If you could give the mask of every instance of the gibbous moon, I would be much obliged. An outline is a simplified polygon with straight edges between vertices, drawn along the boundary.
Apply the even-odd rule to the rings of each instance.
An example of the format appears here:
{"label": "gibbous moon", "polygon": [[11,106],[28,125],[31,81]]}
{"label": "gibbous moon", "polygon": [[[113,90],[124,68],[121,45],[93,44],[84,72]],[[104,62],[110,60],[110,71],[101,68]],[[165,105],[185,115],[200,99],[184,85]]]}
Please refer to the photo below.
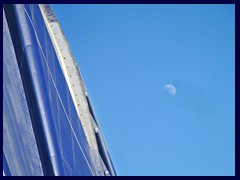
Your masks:
{"label": "gibbous moon", "polygon": [[166,91],[168,91],[173,97],[176,93],[176,88],[171,84],[166,84],[164,87]]}

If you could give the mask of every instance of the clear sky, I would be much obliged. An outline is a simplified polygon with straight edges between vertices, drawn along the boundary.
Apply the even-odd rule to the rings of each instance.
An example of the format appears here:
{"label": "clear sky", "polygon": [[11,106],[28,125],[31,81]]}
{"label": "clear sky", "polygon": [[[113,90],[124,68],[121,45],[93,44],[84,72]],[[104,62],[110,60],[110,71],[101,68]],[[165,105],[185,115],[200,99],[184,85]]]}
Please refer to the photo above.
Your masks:
{"label": "clear sky", "polygon": [[[118,175],[235,175],[235,71],[235,16],[234,5],[162,5],[51,5],[58,19],[80,69],[97,115],[113,162]],[[172,85],[173,89],[163,88],[167,84]]]}

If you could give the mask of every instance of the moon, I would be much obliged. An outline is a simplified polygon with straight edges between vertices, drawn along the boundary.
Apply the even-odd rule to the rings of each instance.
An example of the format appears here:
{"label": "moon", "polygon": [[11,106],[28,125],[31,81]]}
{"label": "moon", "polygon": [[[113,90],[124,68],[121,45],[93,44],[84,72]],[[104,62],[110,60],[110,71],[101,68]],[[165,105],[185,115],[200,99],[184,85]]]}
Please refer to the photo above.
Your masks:
{"label": "moon", "polygon": [[173,96],[177,95],[176,94],[176,88],[171,84],[166,84],[164,87],[164,88],[167,92]]}

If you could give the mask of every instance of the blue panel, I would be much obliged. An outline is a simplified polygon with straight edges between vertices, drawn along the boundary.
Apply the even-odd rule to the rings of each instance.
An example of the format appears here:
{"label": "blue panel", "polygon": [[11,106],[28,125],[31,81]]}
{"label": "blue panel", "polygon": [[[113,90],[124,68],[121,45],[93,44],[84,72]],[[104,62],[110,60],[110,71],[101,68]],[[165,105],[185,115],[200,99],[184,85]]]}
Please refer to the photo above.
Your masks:
{"label": "blue panel", "polygon": [[4,171],[5,175],[43,175],[42,168],[34,135],[28,108],[21,78],[18,66],[12,41],[6,20],[4,12],[3,15],[3,44],[4,42],[3,51],[3,116],[3,148],[4,152],[3,157],[4,161],[3,162]]}
{"label": "blue panel", "polygon": [[3,152],[3,176],[11,176],[10,170],[5,156]]}
{"label": "blue panel", "polygon": [[[47,175],[98,175],[97,171],[94,167],[94,162],[91,161],[89,147],[86,139],[72,99],[64,76],[48,33],[38,5],[10,5],[5,7],[8,22],[15,49],[15,52],[17,59],[22,81],[31,119],[31,123],[33,127],[44,174]],[[19,170],[23,174],[28,174],[23,170]],[[10,167],[11,174],[15,174]],[[12,75],[13,80],[16,75]],[[7,61],[6,57],[3,62]],[[8,90],[5,90],[6,95]],[[17,134],[20,131],[16,130]],[[27,151],[22,152],[27,154]]]}

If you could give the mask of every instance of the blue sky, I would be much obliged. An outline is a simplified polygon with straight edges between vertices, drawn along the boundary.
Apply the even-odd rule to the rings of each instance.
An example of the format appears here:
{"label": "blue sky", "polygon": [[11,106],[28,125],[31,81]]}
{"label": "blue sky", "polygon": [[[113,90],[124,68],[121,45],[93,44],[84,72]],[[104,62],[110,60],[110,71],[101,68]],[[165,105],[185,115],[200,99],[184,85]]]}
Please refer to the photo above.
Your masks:
{"label": "blue sky", "polygon": [[[234,5],[162,5],[51,5],[71,48],[82,74],[103,132],[110,154],[118,175],[235,175],[235,75],[234,71],[235,67],[235,16]],[[167,84],[172,84],[176,89],[175,96],[163,87]]]}

